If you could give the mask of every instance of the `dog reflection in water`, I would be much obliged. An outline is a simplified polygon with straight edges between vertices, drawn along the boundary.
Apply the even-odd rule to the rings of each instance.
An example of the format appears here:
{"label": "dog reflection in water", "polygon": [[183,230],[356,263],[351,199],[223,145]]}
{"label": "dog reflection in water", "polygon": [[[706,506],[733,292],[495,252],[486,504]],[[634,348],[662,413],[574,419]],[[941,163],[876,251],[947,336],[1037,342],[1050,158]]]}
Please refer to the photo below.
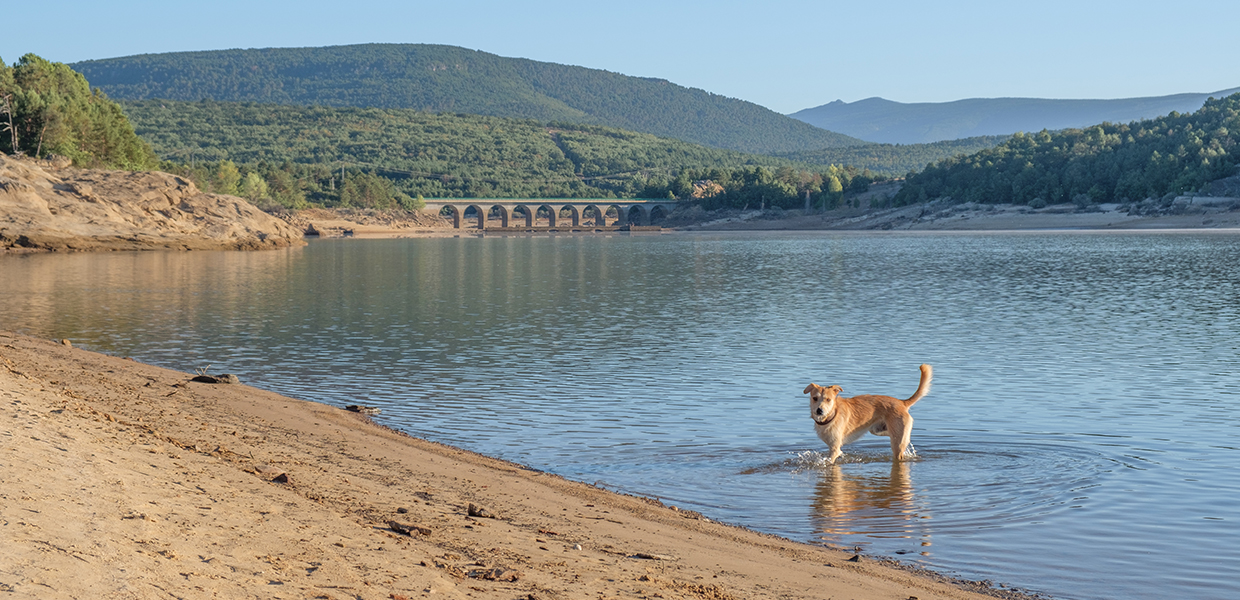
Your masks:
{"label": "dog reflection in water", "polygon": [[929,535],[924,517],[918,509],[913,489],[909,461],[892,462],[888,476],[880,474],[863,475],[852,469],[846,471],[836,464],[821,470],[821,477],[815,489],[812,516],[816,532],[830,538],[848,535],[860,535],[884,537],[923,537],[922,546],[929,546]]}

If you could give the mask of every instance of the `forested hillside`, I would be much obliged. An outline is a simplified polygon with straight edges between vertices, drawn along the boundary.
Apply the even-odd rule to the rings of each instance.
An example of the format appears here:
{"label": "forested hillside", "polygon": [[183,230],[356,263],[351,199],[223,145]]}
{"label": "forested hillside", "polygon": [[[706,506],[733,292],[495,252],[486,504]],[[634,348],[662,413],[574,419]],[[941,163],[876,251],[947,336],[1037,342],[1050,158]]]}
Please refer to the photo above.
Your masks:
{"label": "forested hillside", "polygon": [[655,79],[632,77],[601,70],[510,58],[452,46],[405,44],[371,44],[320,48],[230,50],[143,55],[77,63],[72,66],[114,98],[127,100],[158,99],[197,101],[205,98],[222,101],[281,104],[419,109],[423,111],[465,113],[606,126],[676,138],[718,148],[761,153],[812,150],[861,144],[860,140],[821,129],[750,103]]}
{"label": "forested hillside", "polygon": [[131,125],[118,105],[96,90],[92,91],[85,78],[65,64],[51,62],[28,53],[10,68],[0,59],[0,154],[19,154],[40,158],[53,154],[68,157],[78,166],[140,169],[153,166],[157,161],[149,146],[136,136]]}
{"label": "forested hillside", "polygon": [[850,103],[838,101],[794,113],[789,116],[822,128],[843,133],[871,142],[902,144],[928,143],[978,136],[1007,135],[1013,133],[1083,127],[1102,122],[1124,123],[1166,115],[1173,111],[1190,112],[1198,110],[1210,96],[1221,97],[1240,91],[1236,88],[1213,93],[1193,93],[1154,97],[1101,100],[1073,100],[1022,98],[978,98],[938,103],[901,103],[875,97]]}
{"label": "forested hillside", "polygon": [[911,172],[920,171],[930,164],[956,156],[972,154],[985,149],[994,147],[1012,137],[1007,135],[975,137],[924,144],[872,144],[842,148],[829,148],[813,151],[805,151],[775,154],[780,157],[802,163],[825,165],[833,164],[857,166],[888,177],[899,177]]}
{"label": "forested hillside", "polygon": [[238,103],[149,100],[124,103],[137,131],[168,161],[164,168],[192,177],[205,190],[243,195],[257,202],[294,207],[315,203],[330,206],[415,206],[417,197],[614,197],[696,198],[707,206],[803,206],[807,191],[813,204],[833,205],[847,186],[862,186],[871,180],[864,170],[836,167],[810,167],[775,157],[745,154],[605,127],[401,109],[310,107]]}
{"label": "forested hillside", "polygon": [[1236,174],[1240,156],[1240,93],[1225,98],[1208,100],[1199,111],[1189,114],[1172,113],[1165,117],[1126,124],[1105,124],[1053,133],[1019,134],[999,146],[964,158],[943,160],[908,179],[894,201],[898,204],[909,204],[946,196],[958,201],[1043,205],[1073,201],[1081,204],[1135,201],[1197,191],[1209,182]]}
{"label": "forested hillside", "polygon": [[140,136],[150,141],[162,157],[182,162],[231,160],[235,163],[297,164],[371,171],[400,180],[406,192],[431,197],[561,196],[640,195],[652,179],[662,181],[683,166],[730,167],[746,165],[790,166],[792,161],[716,149],[646,134],[575,124],[547,125],[538,121],[402,109],[312,107],[209,102],[138,101],[124,103]]}

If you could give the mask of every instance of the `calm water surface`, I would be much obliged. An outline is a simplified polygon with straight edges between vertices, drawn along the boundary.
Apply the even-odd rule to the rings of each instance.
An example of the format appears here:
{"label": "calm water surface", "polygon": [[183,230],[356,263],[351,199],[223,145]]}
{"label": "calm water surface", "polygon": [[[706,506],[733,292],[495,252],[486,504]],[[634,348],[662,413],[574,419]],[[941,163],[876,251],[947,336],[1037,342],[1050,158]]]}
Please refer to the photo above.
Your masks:
{"label": "calm water surface", "polygon": [[[1073,598],[1240,598],[1240,233],[765,234],[470,238],[319,241],[304,248],[254,253],[128,253],[0,258],[0,326],[187,371],[206,366],[281,393],[340,405],[362,403],[381,406],[383,422],[413,433],[618,490],[657,498],[719,519],[813,543],[860,547],[952,574]],[[846,393],[912,394],[922,361],[935,365],[934,391],[914,408],[917,461],[892,466],[886,438],[871,437],[846,449],[844,464],[826,467],[801,391],[808,382],[842,385]]]}

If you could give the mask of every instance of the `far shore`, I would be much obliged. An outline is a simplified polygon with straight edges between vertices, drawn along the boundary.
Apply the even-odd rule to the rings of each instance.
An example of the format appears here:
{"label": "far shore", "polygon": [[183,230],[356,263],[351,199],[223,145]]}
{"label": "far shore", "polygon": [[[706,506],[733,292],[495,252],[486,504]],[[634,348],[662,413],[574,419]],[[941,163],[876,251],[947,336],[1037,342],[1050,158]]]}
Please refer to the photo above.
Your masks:
{"label": "far shore", "polygon": [[0,332],[0,398],[6,408],[0,431],[6,442],[0,455],[0,588],[18,598],[155,597],[204,598],[471,598],[565,600],[581,598],[792,599],[849,598],[864,600],[1030,598],[1018,592],[904,568],[893,561],[789,540],[715,522],[702,515],[643,498],[617,494],[540,471],[412,437],[374,424],[366,416],[337,407],[285,397],[237,383],[202,383],[189,374],[75,348],[71,344]]}
{"label": "far shore", "polygon": [[[782,210],[778,209],[756,210],[684,211],[656,224],[663,232],[676,231],[1038,231],[1071,230],[1088,231],[1229,230],[1240,229],[1240,198],[1231,202],[1193,205],[1142,214],[1117,204],[1106,204],[1082,208],[1067,204],[1034,209],[1023,205],[994,205],[933,203],[889,209],[877,208],[848,208],[829,211]],[[463,228],[453,228],[447,220],[423,214],[391,212],[348,210],[311,209],[284,216],[287,221],[323,237],[388,237],[542,233],[597,233],[604,230],[589,225],[549,228],[545,222],[536,223],[534,227],[498,227],[492,218],[485,229],[479,229],[472,217]],[[606,233],[612,233],[619,223],[612,221]]]}

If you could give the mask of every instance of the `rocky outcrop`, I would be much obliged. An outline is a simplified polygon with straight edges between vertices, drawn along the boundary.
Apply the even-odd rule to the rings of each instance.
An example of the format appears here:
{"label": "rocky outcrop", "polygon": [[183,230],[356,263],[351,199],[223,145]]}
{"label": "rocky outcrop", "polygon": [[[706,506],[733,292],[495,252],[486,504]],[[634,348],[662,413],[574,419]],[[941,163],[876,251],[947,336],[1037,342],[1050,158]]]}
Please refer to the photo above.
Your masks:
{"label": "rocky outcrop", "polygon": [[269,249],[304,243],[303,232],[263,212],[240,197],[203,193],[190,181],[168,173],[89,170],[69,168],[62,163],[0,156],[0,252],[137,250],[158,249],[202,250],[223,249]]}

